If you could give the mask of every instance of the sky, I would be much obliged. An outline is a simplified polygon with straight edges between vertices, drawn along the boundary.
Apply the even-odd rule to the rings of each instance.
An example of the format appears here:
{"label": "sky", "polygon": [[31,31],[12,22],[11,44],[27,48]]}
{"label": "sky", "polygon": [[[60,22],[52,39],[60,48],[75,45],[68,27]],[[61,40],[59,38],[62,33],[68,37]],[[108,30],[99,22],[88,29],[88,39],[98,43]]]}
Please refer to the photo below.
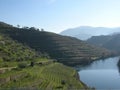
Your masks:
{"label": "sky", "polygon": [[48,31],[58,33],[66,29],[71,28],[82,26],[86,26],[103,27],[120,27],[120,0],[0,0],[0,21],[2,21],[10,24],[16,26],[19,24],[21,27],[26,26],[40,28],[44,28],[45,31]]}

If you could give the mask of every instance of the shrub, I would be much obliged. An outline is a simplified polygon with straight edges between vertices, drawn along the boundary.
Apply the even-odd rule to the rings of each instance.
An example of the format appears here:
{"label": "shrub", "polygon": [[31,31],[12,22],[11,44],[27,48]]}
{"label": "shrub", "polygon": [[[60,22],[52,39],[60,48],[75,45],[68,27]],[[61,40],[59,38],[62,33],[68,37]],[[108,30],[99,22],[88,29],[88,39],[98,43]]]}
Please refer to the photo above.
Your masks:
{"label": "shrub", "polygon": [[30,66],[33,67],[34,66],[34,62],[32,60]]}
{"label": "shrub", "polygon": [[18,64],[18,68],[23,68],[27,67],[27,63],[23,62]]}
{"label": "shrub", "polygon": [[65,80],[62,80],[61,83],[63,85],[65,85],[66,81],[65,83]]}

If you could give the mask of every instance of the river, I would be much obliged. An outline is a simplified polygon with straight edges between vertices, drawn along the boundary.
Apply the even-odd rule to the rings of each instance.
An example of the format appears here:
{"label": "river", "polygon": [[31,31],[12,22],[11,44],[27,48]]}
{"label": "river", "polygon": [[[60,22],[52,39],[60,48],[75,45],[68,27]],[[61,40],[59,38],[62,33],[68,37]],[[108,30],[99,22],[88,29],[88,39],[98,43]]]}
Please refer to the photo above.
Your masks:
{"label": "river", "polygon": [[113,89],[111,90],[116,89],[120,89],[120,70],[117,65],[119,58],[120,57],[111,57],[113,58],[108,58],[103,60],[99,60],[95,61],[89,65],[85,66],[77,66],[76,68],[78,71],[80,78],[81,82],[82,81],[89,86],[92,87],[96,88],[97,90],[106,89],[104,90],[108,89],[106,90],[110,89],[109,90]]}

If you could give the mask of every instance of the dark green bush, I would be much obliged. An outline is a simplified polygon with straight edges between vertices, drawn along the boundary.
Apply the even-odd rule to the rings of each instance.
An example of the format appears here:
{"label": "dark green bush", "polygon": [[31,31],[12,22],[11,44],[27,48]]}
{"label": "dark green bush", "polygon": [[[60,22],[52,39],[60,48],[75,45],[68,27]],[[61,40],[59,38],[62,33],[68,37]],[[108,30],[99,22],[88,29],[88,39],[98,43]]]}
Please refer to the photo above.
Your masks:
{"label": "dark green bush", "polygon": [[34,66],[34,62],[32,61],[31,60],[30,66],[33,67]]}
{"label": "dark green bush", "polygon": [[61,83],[63,85],[65,85],[66,81],[65,83],[65,80],[62,80]]}
{"label": "dark green bush", "polygon": [[27,67],[27,63],[23,62],[18,64],[18,68],[26,68]]}

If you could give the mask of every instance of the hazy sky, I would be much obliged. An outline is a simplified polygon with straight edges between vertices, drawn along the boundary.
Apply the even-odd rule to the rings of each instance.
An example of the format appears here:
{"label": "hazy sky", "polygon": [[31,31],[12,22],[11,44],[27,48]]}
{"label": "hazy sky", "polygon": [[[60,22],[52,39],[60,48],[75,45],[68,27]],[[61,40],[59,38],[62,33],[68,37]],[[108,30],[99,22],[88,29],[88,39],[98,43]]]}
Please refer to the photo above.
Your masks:
{"label": "hazy sky", "polygon": [[0,21],[4,21],[5,22],[16,26],[18,24],[22,26],[29,26],[29,27],[33,26],[39,28],[43,28],[47,31],[50,31],[58,33],[59,32],[63,30],[68,28],[72,28],[85,25],[94,26],[114,27],[116,27],[120,26],[120,0],[0,0]]}

